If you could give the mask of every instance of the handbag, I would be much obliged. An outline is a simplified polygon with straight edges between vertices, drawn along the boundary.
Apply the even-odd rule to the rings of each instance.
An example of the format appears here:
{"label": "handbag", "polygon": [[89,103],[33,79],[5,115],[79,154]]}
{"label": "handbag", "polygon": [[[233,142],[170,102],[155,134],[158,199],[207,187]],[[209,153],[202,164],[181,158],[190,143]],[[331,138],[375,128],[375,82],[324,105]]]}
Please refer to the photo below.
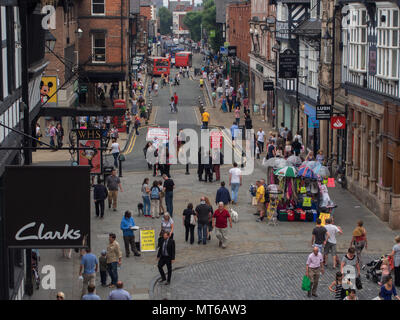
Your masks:
{"label": "handbag", "polygon": [[258,202],[257,203],[257,199],[254,195],[254,197],[252,197],[252,206],[257,206]]}
{"label": "handbag", "polygon": [[303,291],[310,291],[311,286],[311,282],[309,278],[305,275],[304,274],[302,281],[302,287],[301,287]]}
{"label": "handbag", "polygon": [[190,217],[190,224],[192,225],[196,225],[196,222],[195,218],[193,214],[191,214]]}
{"label": "handbag", "polygon": [[362,278],[358,277],[356,279],[356,286],[357,290],[361,290],[363,288],[362,285],[361,279]]}

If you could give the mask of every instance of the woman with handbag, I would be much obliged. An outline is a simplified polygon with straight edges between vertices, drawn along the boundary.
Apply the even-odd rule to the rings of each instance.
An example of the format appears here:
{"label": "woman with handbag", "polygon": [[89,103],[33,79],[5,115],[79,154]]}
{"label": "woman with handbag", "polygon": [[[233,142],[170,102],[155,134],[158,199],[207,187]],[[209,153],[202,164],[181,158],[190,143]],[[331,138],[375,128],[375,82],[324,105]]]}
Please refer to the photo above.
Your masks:
{"label": "woman with handbag", "polygon": [[[207,239],[210,240],[211,240],[211,232],[213,231],[212,222],[212,216],[209,217],[209,222],[207,230]],[[211,208],[211,212],[214,212],[213,208],[208,197],[204,197],[205,201],[206,204]]]}
{"label": "woman with handbag", "polygon": [[350,246],[352,247],[354,246],[356,252],[357,258],[359,264],[362,265],[362,261],[361,254],[365,246],[366,250],[368,248],[367,239],[367,235],[366,230],[363,226],[363,222],[364,221],[360,220],[357,222],[357,226],[353,231],[353,235]]}
{"label": "woman with handbag", "polygon": [[193,209],[193,204],[189,203],[186,208],[183,212],[183,224],[185,228],[185,242],[187,242],[189,237],[189,232],[190,234],[190,244],[192,245],[194,242],[194,230],[196,223],[196,215],[194,210]]}

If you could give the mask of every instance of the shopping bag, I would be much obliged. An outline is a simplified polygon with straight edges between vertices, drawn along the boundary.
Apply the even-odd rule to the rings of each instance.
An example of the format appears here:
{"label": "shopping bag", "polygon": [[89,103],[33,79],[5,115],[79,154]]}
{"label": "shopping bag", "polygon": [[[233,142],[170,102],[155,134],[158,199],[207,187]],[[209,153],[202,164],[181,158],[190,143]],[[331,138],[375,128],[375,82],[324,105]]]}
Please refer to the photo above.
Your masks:
{"label": "shopping bag", "polygon": [[253,206],[257,206],[258,202],[257,204],[257,198],[256,197],[252,197],[252,204]]}
{"label": "shopping bag", "polygon": [[362,278],[358,277],[356,279],[356,286],[357,290],[361,290],[363,288],[362,285],[361,279]]}
{"label": "shopping bag", "polygon": [[302,290],[305,291],[310,291],[311,285],[310,279],[305,275],[304,274],[302,281]]}

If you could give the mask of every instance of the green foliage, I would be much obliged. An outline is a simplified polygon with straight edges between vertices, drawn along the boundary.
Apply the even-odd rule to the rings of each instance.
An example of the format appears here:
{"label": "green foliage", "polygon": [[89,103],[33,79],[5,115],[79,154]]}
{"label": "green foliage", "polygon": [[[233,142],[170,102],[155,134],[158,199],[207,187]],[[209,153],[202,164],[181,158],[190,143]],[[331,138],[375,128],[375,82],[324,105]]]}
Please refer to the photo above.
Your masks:
{"label": "green foliage", "polygon": [[158,14],[160,18],[160,32],[162,35],[166,35],[171,33],[171,29],[170,28],[172,25],[172,13],[165,7],[161,7],[158,12]]}
{"label": "green foliage", "polygon": [[[223,40],[221,27],[216,23],[216,8],[214,0],[204,0],[203,3],[204,10],[202,12],[202,24],[208,39],[209,44],[215,52],[219,51],[219,47],[223,45]],[[211,38],[209,36],[211,30],[215,30],[215,37]]]}
{"label": "green foliage", "polygon": [[190,32],[190,36],[192,40],[198,42],[201,38],[201,29],[202,13],[200,12],[188,12],[185,16],[183,22],[188,28]]}

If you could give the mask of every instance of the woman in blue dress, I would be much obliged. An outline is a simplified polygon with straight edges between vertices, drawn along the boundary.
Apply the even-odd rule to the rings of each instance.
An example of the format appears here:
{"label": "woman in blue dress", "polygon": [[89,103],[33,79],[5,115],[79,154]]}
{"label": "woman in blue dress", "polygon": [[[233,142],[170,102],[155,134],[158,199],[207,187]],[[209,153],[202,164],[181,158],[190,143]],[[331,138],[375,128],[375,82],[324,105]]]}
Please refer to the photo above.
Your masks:
{"label": "woman in blue dress", "polygon": [[227,104],[225,96],[222,101],[221,108],[224,113],[229,111],[227,109]]}

